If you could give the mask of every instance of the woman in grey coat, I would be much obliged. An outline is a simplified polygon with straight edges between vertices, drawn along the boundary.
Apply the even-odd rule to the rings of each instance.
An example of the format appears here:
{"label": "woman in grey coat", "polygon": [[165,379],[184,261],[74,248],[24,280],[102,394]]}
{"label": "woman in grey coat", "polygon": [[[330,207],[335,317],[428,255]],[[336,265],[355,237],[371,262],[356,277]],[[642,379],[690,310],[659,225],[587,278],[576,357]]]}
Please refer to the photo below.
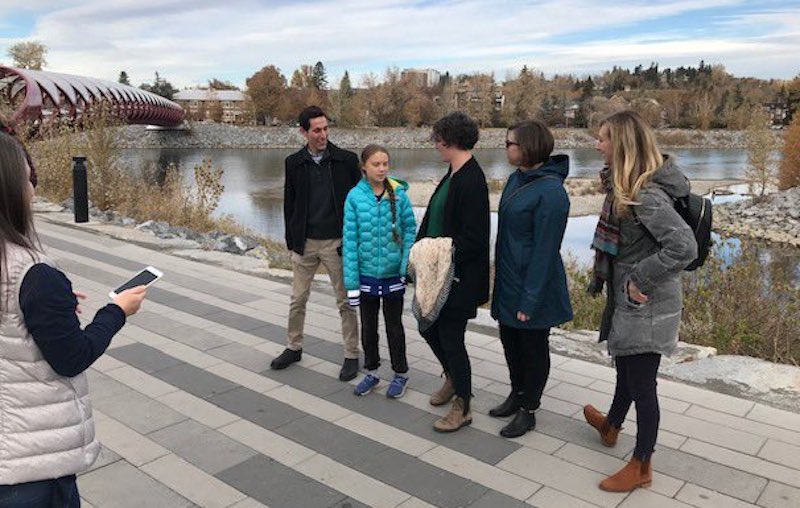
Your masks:
{"label": "woman in grey coat", "polygon": [[584,407],[585,419],[597,429],[604,444],[613,447],[631,404],[635,404],[637,415],[636,445],[631,461],[624,468],[601,483],[600,488],[607,491],[624,492],[649,485],[653,479],[650,461],[656,441],[660,415],[656,389],[658,368],[661,356],[671,354],[677,343],[682,307],[681,271],[697,257],[697,245],[693,232],[674,208],[673,199],[688,195],[690,188],[688,180],[676,167],[670,158],[660,153],[652,130],[634,111],[623,111],[612,115],[601,123],[597,147],[608,166],[600,173],[607,193],[593,243],[595,254],[594,280],[588,290],[597,295],[606,286],[607,302],[602,321],[600,340],[608,340],[608,349],[614,360],[617,376],[614,398],[607,417],[591,406]]}

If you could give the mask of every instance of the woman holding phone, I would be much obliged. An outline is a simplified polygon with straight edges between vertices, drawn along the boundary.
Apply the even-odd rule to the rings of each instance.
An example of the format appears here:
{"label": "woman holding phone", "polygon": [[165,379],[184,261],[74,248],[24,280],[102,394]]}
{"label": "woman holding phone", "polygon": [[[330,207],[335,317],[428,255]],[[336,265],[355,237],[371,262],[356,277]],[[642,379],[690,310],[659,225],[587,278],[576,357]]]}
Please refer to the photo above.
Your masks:
{"label": "woman holding phone", "polygon": [[80,293],[75,293],[65,274],[54,267],[43,253],[34,228],[31,205],[34,193],[30,166],[19,143],[8,134],[0,133],[0,204],[0,260],[0,437],[0,508],[35,507],[70,508],[81,506],[75,474],[90,468],[100,452],[100,445],[95,436],[85,371],[107,348],[112,338],[124,325],[127,317],[137,312],[145,296],[145,287],[139,287],[121,292],[112,302],[97,312],[92,322],[82,330],[77,316]]}

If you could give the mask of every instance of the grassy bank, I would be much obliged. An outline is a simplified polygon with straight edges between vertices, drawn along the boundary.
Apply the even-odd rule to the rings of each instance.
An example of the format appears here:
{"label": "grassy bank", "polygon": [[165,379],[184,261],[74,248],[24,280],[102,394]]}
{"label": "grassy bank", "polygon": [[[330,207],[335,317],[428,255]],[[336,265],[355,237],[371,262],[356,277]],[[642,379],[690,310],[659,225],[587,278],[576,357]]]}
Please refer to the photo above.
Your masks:
{"label": "grassy bank", "polygon": [[[681,340],[695,344],[715,347],[720,354],[746,355],[787,364],[800,365],[800,289],[795,280],[798,267],[797,256],[783,256],[772,250],[772,259],[767,260],[764,249],[756,243],[748,243],[732,252],[726,264],[723,260],[722,252],[731,250],[732,246],[724,242],[717,245],[704,266],[694,272],[684,274],[684,313],[680,331]],[[593,298],[585,291],[591,276],[591,267],[581,267],[571,260],[567,265],[570,293],[576,319],[565,328],[599,330],[605,298]]]}

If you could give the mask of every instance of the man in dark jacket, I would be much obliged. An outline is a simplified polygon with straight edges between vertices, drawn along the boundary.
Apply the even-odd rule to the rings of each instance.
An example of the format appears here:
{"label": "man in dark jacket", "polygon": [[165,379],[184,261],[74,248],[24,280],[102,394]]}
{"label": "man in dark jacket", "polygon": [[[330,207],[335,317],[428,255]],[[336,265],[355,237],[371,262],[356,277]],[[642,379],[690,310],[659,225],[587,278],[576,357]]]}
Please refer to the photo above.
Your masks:
{"label": "man in dark jacket", "polygon": [[293,274],[293,288],[289,312],[287,348],[271,362],[272,369],[283,369],[301,359],[306,308],[312,281],[320,263],[326,268],[335,292],[341,318],[344,347],[344,360],[339,378],[344,382],[356,377],[359,365],[357,317],[354,309],[347,302],[343,279],[341,248],[344,202],[349,191],[362,178],[357,157],[354,153],[339,148],[328,141],[328,120],[322,109],[312,105],[303,110],[299,116],[300,132],[308,142],[302,149],[286,158],[285,163],[284,212],[286,247],[291,251]]}

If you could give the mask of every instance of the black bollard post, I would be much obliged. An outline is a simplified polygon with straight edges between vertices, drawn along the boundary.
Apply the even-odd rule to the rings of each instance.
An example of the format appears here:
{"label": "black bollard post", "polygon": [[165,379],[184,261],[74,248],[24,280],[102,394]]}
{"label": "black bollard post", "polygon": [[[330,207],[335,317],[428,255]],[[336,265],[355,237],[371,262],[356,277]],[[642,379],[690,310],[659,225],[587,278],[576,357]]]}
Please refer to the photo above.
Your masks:
{"label": "black bollard post", "polygon": [[88,212],[88,187],[86,161],[86,157],[76,155],[73,159],[73,188],[74,214],[76,223],[83,223],[88,222],[89,215]]}

